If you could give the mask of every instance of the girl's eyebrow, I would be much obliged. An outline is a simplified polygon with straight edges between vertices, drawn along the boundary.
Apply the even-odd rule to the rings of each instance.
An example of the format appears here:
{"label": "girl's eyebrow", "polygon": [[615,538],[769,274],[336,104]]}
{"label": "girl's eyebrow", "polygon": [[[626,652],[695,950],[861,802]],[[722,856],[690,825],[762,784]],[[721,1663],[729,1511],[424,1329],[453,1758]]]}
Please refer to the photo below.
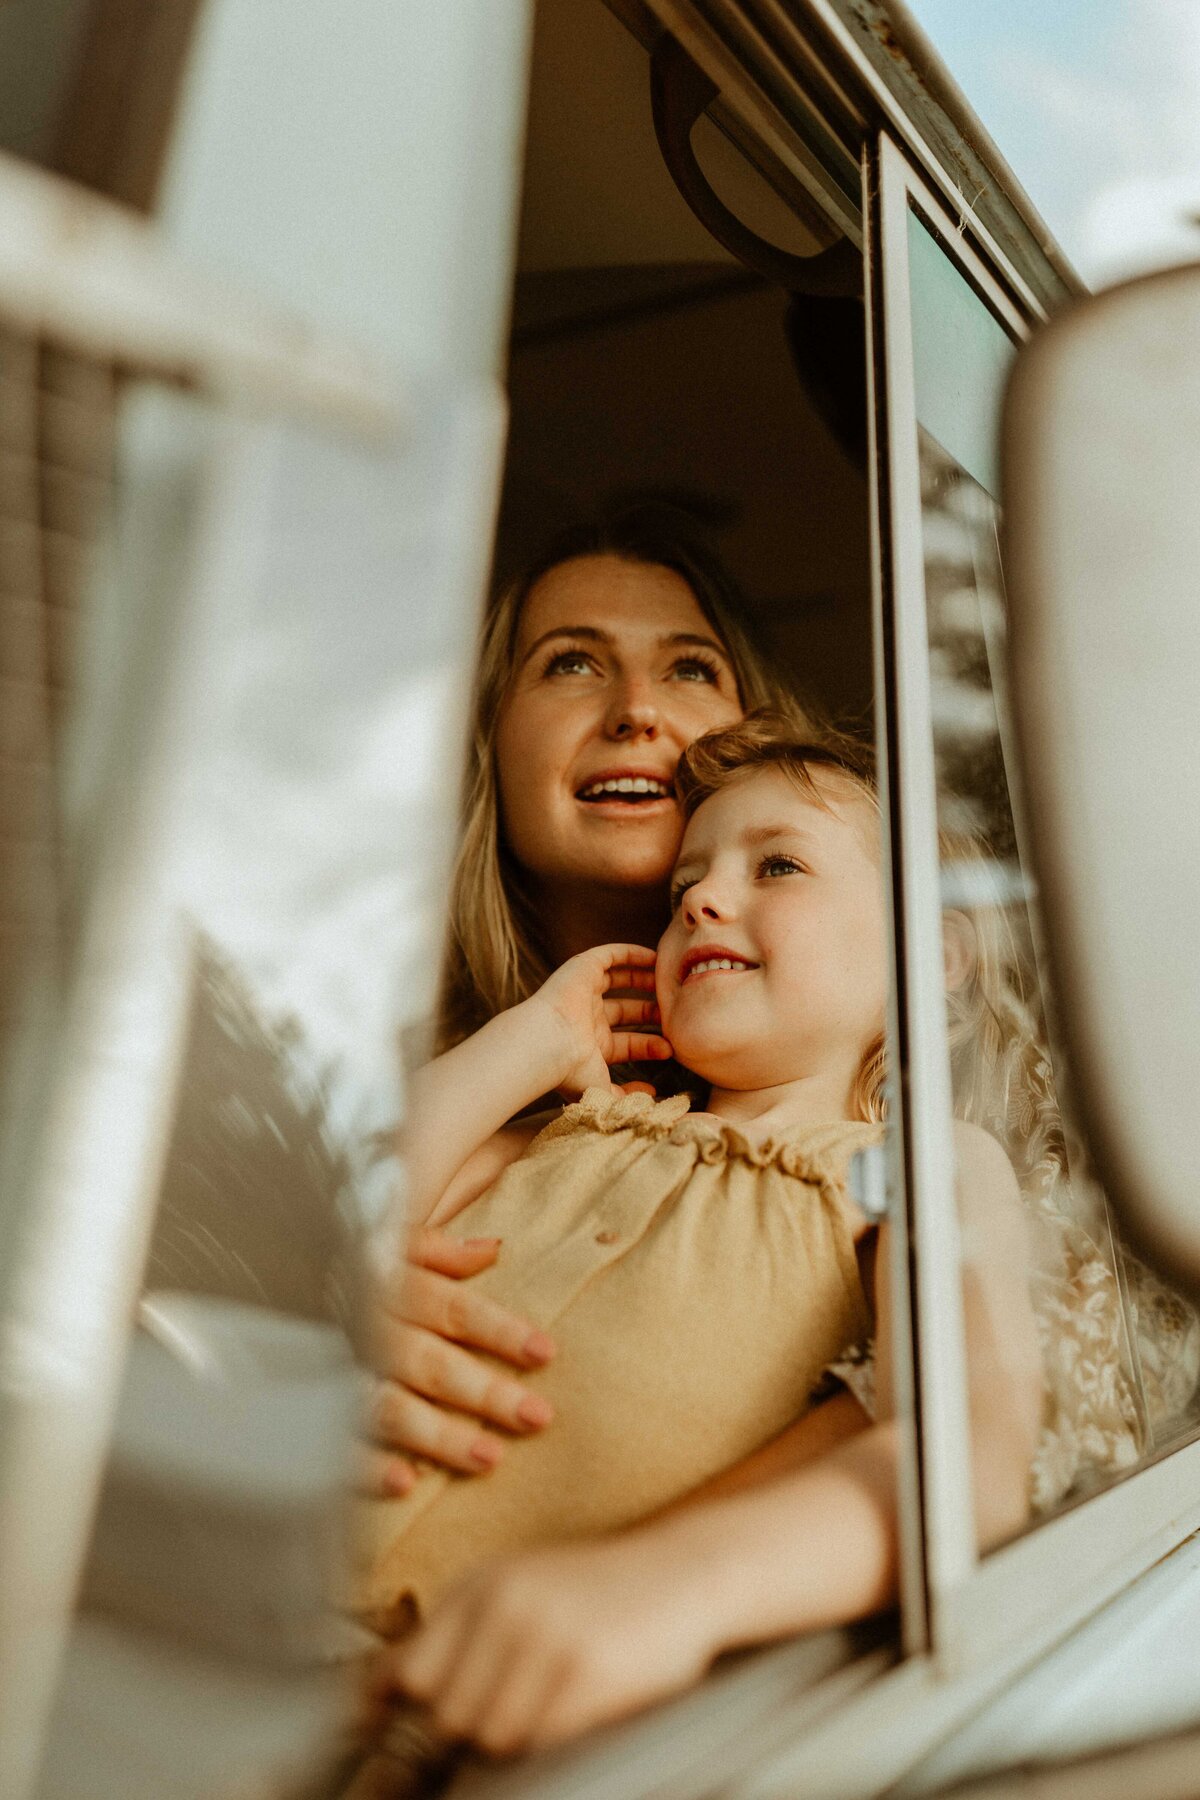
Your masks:
{"label": "girl's eyebrow", "polygon": [[767,842],[781,838],[792,838],[810,842],[814,840],[814,833],[791,822],[777,824],[748,827],[741,835],[741,841],[748,847],[754,847]]}

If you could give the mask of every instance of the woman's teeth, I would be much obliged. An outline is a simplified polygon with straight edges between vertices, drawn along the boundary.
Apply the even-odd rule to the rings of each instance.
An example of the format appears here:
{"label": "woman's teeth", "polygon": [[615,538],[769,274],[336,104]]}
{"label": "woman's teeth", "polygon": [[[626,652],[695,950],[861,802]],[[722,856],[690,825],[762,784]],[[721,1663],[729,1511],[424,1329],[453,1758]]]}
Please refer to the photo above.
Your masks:
{"label": "woman's teeth", "polygon": [[715,970],[738,971],[746,971],[755,965],[743,961],[725,958],[714,958],[692,964],[687,973],[688,977]]}
{"label": "woman's teeth", "polygon": [[645,795],[656,797],[670,797],[672,790],[668,783],[652,778],[637,778],[622,777],[596,782],[580,791],[580,799],[597,799],[610,796]]}

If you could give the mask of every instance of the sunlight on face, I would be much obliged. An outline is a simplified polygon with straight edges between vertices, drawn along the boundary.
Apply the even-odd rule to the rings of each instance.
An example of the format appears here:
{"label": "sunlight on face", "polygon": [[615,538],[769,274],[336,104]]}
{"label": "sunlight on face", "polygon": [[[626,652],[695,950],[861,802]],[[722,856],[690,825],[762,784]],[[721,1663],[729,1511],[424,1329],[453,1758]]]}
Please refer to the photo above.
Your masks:
{"label": "sunlight on face", "polygon": [[665,884],[679,842],[680,820],[670,786],[680,754],[701,733],[743,716],[731,661],[685,580],[673,570],[607,555],[578,557],[549,570],[535,583],[522,609],[513,681],[502,708],[497,737],[497,764],[504,834],[514,858],[545,892],[580,882],[633,888]]}
{"label": "sunlight on face", "polygon": [[876,813],[846,777],[819,768],[814,774],[824,805],[806,796],[782,769],[748,769],[701,805],[687,827],[673,883],[673,915],[659,947],[657,982],[665,1032],[681,1062],[717,1086],[746,1091],[819,1076],[835,1097],[851,1090],[866,1050],[883,1028],[887,978],[885,923]]}

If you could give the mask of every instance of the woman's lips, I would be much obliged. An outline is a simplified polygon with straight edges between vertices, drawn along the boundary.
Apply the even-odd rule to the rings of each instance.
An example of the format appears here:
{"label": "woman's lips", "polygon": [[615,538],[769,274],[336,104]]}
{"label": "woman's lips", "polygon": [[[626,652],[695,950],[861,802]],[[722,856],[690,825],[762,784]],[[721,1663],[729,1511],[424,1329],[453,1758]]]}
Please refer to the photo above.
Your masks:
{"label": "woman's lips", "polygon": [[672,780],[664,775],[637,769],[616,769],[597,773],[588,778],[575,789],[575,799],[591,813],[606,817],[630,818],[640,816],[656,817],[676,810]]}

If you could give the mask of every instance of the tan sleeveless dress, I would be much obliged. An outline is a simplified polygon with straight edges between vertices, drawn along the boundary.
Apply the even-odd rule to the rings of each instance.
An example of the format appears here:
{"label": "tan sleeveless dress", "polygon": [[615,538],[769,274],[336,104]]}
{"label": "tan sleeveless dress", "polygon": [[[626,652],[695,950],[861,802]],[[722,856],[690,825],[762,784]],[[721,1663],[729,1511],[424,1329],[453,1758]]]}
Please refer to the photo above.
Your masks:
{"label": "tan sleeveless dress", "polygon": [[851,1154],[880,1137],[880,1127],[843,1122],[801,1129],[753,1148],[736,1129],[707,1114],[688,1115],[686,1095],[662,1101],[593,1088],[540,1133],[519,1160],[452,1222],[453,1236],[504,1238],[499,1262],[472,1283],[555,1335],[559,1351],[550,1366],[522,1379],[553,1402],[556,1417],[542,1433],[510,1442],[496,1471],[469,1478],[426,1467],[404,1499],[366,1503],[358,1535],[358,1610],[382,1617],[409,1600],[422,1612],[461,1574],[490,1554],[626,1526],[674,1500],[761,1445],[801,1415],[826,1364],[869,1329],[844,1182]]}

